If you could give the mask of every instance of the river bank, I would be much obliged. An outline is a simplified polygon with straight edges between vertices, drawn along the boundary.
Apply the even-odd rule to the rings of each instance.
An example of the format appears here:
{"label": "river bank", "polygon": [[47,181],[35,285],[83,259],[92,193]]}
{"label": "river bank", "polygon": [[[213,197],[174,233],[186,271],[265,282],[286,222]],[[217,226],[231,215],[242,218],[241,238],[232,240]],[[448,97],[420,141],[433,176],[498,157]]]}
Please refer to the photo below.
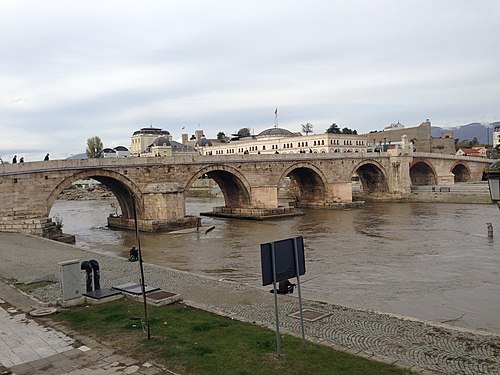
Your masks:
{"label": "river bank", "polygon": [[487,181],[478,181],[480,182],[458,183],[448,186],[413,186],[411,194],[407,201],[421,203],[444,203],[467,204],[494,204],[491,200],[489,189]]}
{"label": "river bank", "polygon": [[[141,238],[143,254],[149,263],[199,274],[261,287],[260,244],[300,235],[304,237],[307,275],[304,280],[303,295],[311,299],[353,307],[414,316],[424,320],[440,322],[461,317],[454,325],[500,333],[499,300],[491,297],[499,294],[498,255],[496,238],[488,240],[486,223],[495,223],[498,218],[498,208],[491,205],[462,205],[419,203],[367,203],[363,208],[345,210],[305,209],[305,215],[267,222],[202,217],[202,225],[215,226],[209,233],[172,234],[168,233],[142,233]],[[57,201],[51,213],[64,219],[64,232],[76,234],[77,246],[101,253],[127,257],[131,246],[136,244],[135,233],[131,231],[118,231],[107,228],[107,218],[113,208],[107,200]],[[195,199],[186,199],[186,213],[195,216],[224,204],[222,199]]]}
{"label": "river bank", "polygon": [[[494,334],[455,328],[445,324],[434,324],[407,317],[400,317],[304,299],[304,309],[323,312],[326,316],[316,321],[306,322],[306,335],[309,339],[321,342],[349,352],[391,362],[414,371],[425,369],[433,373],[456,374],[497,374],[500,369],[500,337]],[[60,286],[58,282],[58,262],[76,259],[80,261],[94,259],[99,262],[101,269],[101,288],[109,287],[139,280],[138,263],[127,262],[124,258],[96,253],[73,246],[35,237],[8,233],[0,233],[0,274],[4,279],[27,284],[44,280],[54,282],[48,286],[32,291],[35,297],[47,303],[53,303],[59,295]],[[273,329],[274,325],[273,295],[264,290],[247,285],[188,273],[146,263],[144,264],[146,283],[181,295],[186,303],[204,309],[261,325]],[[300,332],[299,321],[289,315],[299,310],[296,295],[280,296],[279,318],[282,329],[296,335]],[[84,287],[84,278],[82,274],[82,290]]]}

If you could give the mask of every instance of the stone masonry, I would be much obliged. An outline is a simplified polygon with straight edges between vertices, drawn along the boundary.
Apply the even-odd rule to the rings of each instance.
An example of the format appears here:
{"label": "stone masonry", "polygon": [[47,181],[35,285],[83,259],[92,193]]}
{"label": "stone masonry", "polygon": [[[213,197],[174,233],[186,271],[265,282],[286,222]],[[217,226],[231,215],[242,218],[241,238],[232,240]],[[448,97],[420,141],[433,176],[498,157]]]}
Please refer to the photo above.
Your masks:
{"label": "stone masonry", "polygon": [[485,168],[490,164],[489,160],[434,154],[413,154],[391,149],[390,153],[302,154],[270,155],[189,156],[156,157],[152,158],[135,157],[111,159],[61,160],[16,164],[0,164],[0,231],[29,233],[51,238],[58,237],[57,226],[49,217],[51,207],[61,192],[77,180],[92,178],[107,186],[117,198],[122,214],[120,218],[110,218],[110,226],[133,228],[135,210],[141,231],[169,230],[195,226],[196,220],[185,215],[185,193],[199,177],[206,176],[214,180],[220,187],[225,199],[225,209],[248,217],[253,212],[274,214],[278,208],[278,193],[280,182],[289,175],[297,182],[299,190],[298,199],[302,205],[322,207],[352,202],[351,177],[356,173],[362,182],[364,193],[372,197],[387,199],[404,199],[409,196],[412,184],[429,181],[433,181],[438,185],[454,184],[454,172],[460,166],[461,176],[467,176],[473,181],[479,181]]}

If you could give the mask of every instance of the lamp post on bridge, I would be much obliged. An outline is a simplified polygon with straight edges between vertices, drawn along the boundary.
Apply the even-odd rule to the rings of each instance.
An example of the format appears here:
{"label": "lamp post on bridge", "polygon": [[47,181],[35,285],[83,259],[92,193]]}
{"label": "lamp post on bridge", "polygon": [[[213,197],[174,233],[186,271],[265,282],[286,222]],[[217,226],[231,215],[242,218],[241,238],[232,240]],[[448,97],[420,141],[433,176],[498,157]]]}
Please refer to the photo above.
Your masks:
{"label": "lamp post on bridge", "polygon": [[500,161],[497,161],[489,166],[485,171],[489,186],[491,200],[497,203],[500,210]]}

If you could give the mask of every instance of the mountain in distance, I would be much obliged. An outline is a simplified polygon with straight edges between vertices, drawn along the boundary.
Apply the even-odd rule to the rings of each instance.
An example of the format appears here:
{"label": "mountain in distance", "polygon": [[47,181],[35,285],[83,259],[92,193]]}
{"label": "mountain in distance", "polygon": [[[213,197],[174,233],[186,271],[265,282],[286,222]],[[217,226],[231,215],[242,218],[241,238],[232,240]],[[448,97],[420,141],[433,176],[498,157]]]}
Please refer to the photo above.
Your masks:
{"label": "mountain in distance", "polygon": [[78,153],[80,154],[72,155],[66,158],[66,160],[82,160],[87,159],[87,154],[85,153]]}
{"label": "mountain in distance", "polygon": [[432,137],[440,137],[443,130],[444,131],[453,131],[455,139],[472,141],[475,136],[480,144],[492,144],[493,135],[492,134],[494,130],[495,126],[500,126],[500,121],[488,124],[482,123],[473,123],[456,127],[445,128],[432,126],[431,129],[431,133]]}

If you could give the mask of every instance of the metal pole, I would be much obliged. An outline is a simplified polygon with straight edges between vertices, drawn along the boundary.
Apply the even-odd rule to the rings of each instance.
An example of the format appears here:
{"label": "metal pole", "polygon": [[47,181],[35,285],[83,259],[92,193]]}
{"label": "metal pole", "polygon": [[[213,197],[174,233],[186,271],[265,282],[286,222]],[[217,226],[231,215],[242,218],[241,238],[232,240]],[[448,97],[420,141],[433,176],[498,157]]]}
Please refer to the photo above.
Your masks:
{"label": "metal pole", "polygon": [[277,290],[276,285],[276,269],[275,254],[275,250],[274,243],[271,243],[272,264],[273,278],[274,297],[275,311],[276,334],[277,344],[277,355],[280,356],[280,336],[279,327],[278,306]]}
{"label": "metal pole", "polygon": [[143,297],[144,311],[145,319],[147,327],[147,338],[149,339],[151,338],[150,333],[150,327],[147,310],[147,305],[145,289],[145,283],[143,267],[141,247],[140,240],[138,224],[137,215],[136,199],[136,195],[134,193],[132,199],[134,214],[134,220],[137,244],[138,246],[139,262],[141,278],[141,288]]}
{"label": "metal pole", "polygon": [[301,288],[299,272],[298,252],[297,245],[297,237],[295,237],[293,243],[294,247],[295,263],[295,267],[297,282],[298,296],[299,304],[300,316],[301,328],[302,344],[302,348],[305,348],[305,336],[304,327],[303,312],[301,294]]}
{"label": "metal pole", "polygon": [[487,223],[488,234],[488,238],[493,238],[493,227],[492,223]]}

